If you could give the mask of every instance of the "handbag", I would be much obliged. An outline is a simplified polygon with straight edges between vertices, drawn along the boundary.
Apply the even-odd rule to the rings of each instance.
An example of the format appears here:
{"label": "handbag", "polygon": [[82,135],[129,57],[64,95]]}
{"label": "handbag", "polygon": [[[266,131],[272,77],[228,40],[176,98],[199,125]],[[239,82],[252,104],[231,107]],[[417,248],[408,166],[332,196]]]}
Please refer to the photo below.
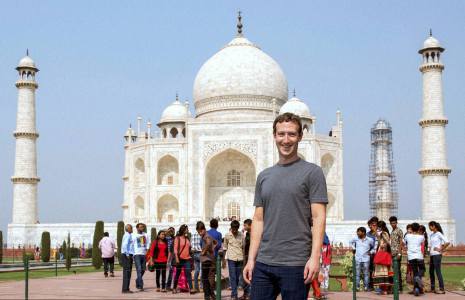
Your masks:
{"label": "handbag", "polygon": [[375,255],[373,263],[376,264],[381,265],[388,266],[392,265],[392,257],[390,253],[386,251],[380,250]]}

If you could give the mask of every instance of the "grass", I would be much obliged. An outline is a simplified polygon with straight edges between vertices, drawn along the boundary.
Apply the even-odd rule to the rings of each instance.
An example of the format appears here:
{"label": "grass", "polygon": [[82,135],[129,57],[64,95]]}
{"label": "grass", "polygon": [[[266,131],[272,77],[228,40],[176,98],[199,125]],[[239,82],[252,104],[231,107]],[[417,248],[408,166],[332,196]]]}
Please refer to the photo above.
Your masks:
{"label": "grass", "polygon": [[[91,266],[86,267],[72,267],[69,272],[65,269],[58,269],[58,276],[65,276],[69,275],[96,272],[103,272],[103,268],[97,270]],[[7,281],[16,281],[25,279],[25,275],[24,271],[18,271],[16,272],[12,272],[0,273],[0,282]],[[29,273],[29,279],[34,279],[51,277],[55,277],[55,269],[48,269],[46,270],[31,270]],[[115,271],[121,270],[121,267],[117,264],[115,264]]]}

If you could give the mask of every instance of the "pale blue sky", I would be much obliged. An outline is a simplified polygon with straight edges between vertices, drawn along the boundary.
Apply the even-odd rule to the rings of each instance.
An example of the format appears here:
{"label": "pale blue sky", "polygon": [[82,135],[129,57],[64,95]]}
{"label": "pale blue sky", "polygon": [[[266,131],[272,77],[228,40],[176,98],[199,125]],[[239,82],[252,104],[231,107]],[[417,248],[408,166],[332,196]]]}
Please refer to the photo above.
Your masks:
{"label": "pale blue sky", "polygon": [[448,157],[452,172],[449,182],[451,212],[457,223],[459,241],[465,241],[464,220],[462,216],[465,210],[464,189],[465,107],[463,103],[465,70],[465,1],[423,1],[220,1],[77,1],[65,4],[61,1],[7,1],[0,3],[0,121],[0,229],[6,230],[6,224],[11,221],[14,139],[12,135],[15,125],[17,96],[15,67],[27,47],[41,70],[38,75],[37,107],[39,167],[39,218],[41,222],[93,222],[97,220],[116,221],[122,218],[123,134],[129,123],[135,123],[137,114],[156,123],[164,106],[172,102],[177,90],[182,100],[192,100],[193,80],[202,63],[234,37],[236,10],[242,9],[245,35],[273,57],[281,66],[287,76],[290,90],[295,87],[299,97],[304,99],[317,118],[317,132],[326,133],[334,122],[337,108],[342,110],[344,121],[344,174],[345,214],[347,219],[368,219],[368,168],[370,152],[369,132],[372,125],[379,117],[387,118],[393,127],[394,155],[397,173],[401,218],[416,218],[421,216],[421,181],[417,171],[421,165],[421,132],[417,122],[421,116],[421,75],[418,69],[420,57],[417,53],[430,28],[446,49],[443,58],[446,66],[444,76],[445,111],[449,121],[447,128]]}

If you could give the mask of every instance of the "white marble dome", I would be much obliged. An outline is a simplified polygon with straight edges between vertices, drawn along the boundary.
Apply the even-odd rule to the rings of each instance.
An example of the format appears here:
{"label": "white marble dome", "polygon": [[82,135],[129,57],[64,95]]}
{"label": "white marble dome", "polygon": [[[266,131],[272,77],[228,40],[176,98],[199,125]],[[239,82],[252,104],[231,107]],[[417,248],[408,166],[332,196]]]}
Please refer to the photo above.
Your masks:
{"label": "white marble dome", "polygon": [[[271,101],[275,99],[279,106],[287,99],[288,91],[288,87],[286,78],[281,68],[276,61],[242,35],[239,35],[222,49],[205,62],[198,72],[194,82],[193,93],[194,103],[198,115],[205,112],[205,107],[208,106],[206,110],[211,111],[223,109],[234,109],[240,106],[253,109],[253,108],[272,110]],[[227,101],[220,106],[215,105],[221,101]]]}
{"label": "white marble dome", "polygon": [[30,56],[25,56],[20,60],[18,64],[18,68],[26,67],[31,68],[37,69],[35,63]]}
{"label": "white marble dome", "polygon": [[300,99],[294,96],[285,103],[281,108],[278,114],[282,114],[288,112],[297,115],[302,118],[311,118],[310,110],[308,106]]}
{"label": "white marble dome", "polygon": [[430,36],[424,41],[423,46],[423,48],[441,48],[441,46],[438,40],[432,36]]}
{"label": "white marble dome", "polygon": [[160,123],[171,122],[184,122],[190,115],[190,113],[187,105],[182,103],[177,99],[162,112]]}

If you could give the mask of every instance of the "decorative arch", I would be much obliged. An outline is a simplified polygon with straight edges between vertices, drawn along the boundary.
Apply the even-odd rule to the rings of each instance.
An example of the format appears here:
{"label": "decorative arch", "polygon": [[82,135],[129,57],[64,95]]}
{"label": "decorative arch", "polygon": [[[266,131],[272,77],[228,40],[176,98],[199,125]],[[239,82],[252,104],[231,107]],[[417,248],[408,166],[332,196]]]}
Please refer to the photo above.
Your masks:
{"label": "decorative arch", "polygon": [[236,220],[240,219],[241,214],[240,209],[240,204],[237,202],[233,201],[229,203],[228,204],[228,219],[232,219],[230,220],[236,219]]}
{"label": "decorative arch", "polygon": [[250,157],[239,151],[231,148],[227,148],[214,156],[207,161],[205,172],[205,210],[204,214],[207,219],[217,217],[221,219],[231,219],[231,210],[234,206],[236,219],[252,217],[253,211],[253,201],[256,177],[256,169],[254,163]]}
{"label": "decorative arch", "polygon": [[174,127],[170,130],[170,136],[173,138],[177,138],[178,134],[178,129]]}
{"label": "decorative arch", "polygon": [[157,181],[158,185],[175,185],[179,183],[179,165],[177,159],[170,155],[165,155],[158,161],[157,172],[158,176]]}
{"label": "decorative arch", "polygon": [[134,182],[135,186],[141,186],[145,185],[145,164],[143,159],[142,158],[138,158],[135,163],[135,175]]}
{"label": "decorative arch", "polygon": [[334,157],[329,153],[326,154],[321,157],[321,167],[326,178],[327,179],[332,176],[333,170],[334,161]]}
{"label": "decorative arch", "polygon": [[141,196],[137,196],[134,202],[134,216],[137,218],[143,217],[145,213],[145,205],[144,200]]}
{"label": "decorative arch", "polygon": [[177,221],[179,217],[179,206],[178,199],[172,195],[170,194],[166,194],[159,198],[157,205],[157,212],[158,222],[172,223]]}

